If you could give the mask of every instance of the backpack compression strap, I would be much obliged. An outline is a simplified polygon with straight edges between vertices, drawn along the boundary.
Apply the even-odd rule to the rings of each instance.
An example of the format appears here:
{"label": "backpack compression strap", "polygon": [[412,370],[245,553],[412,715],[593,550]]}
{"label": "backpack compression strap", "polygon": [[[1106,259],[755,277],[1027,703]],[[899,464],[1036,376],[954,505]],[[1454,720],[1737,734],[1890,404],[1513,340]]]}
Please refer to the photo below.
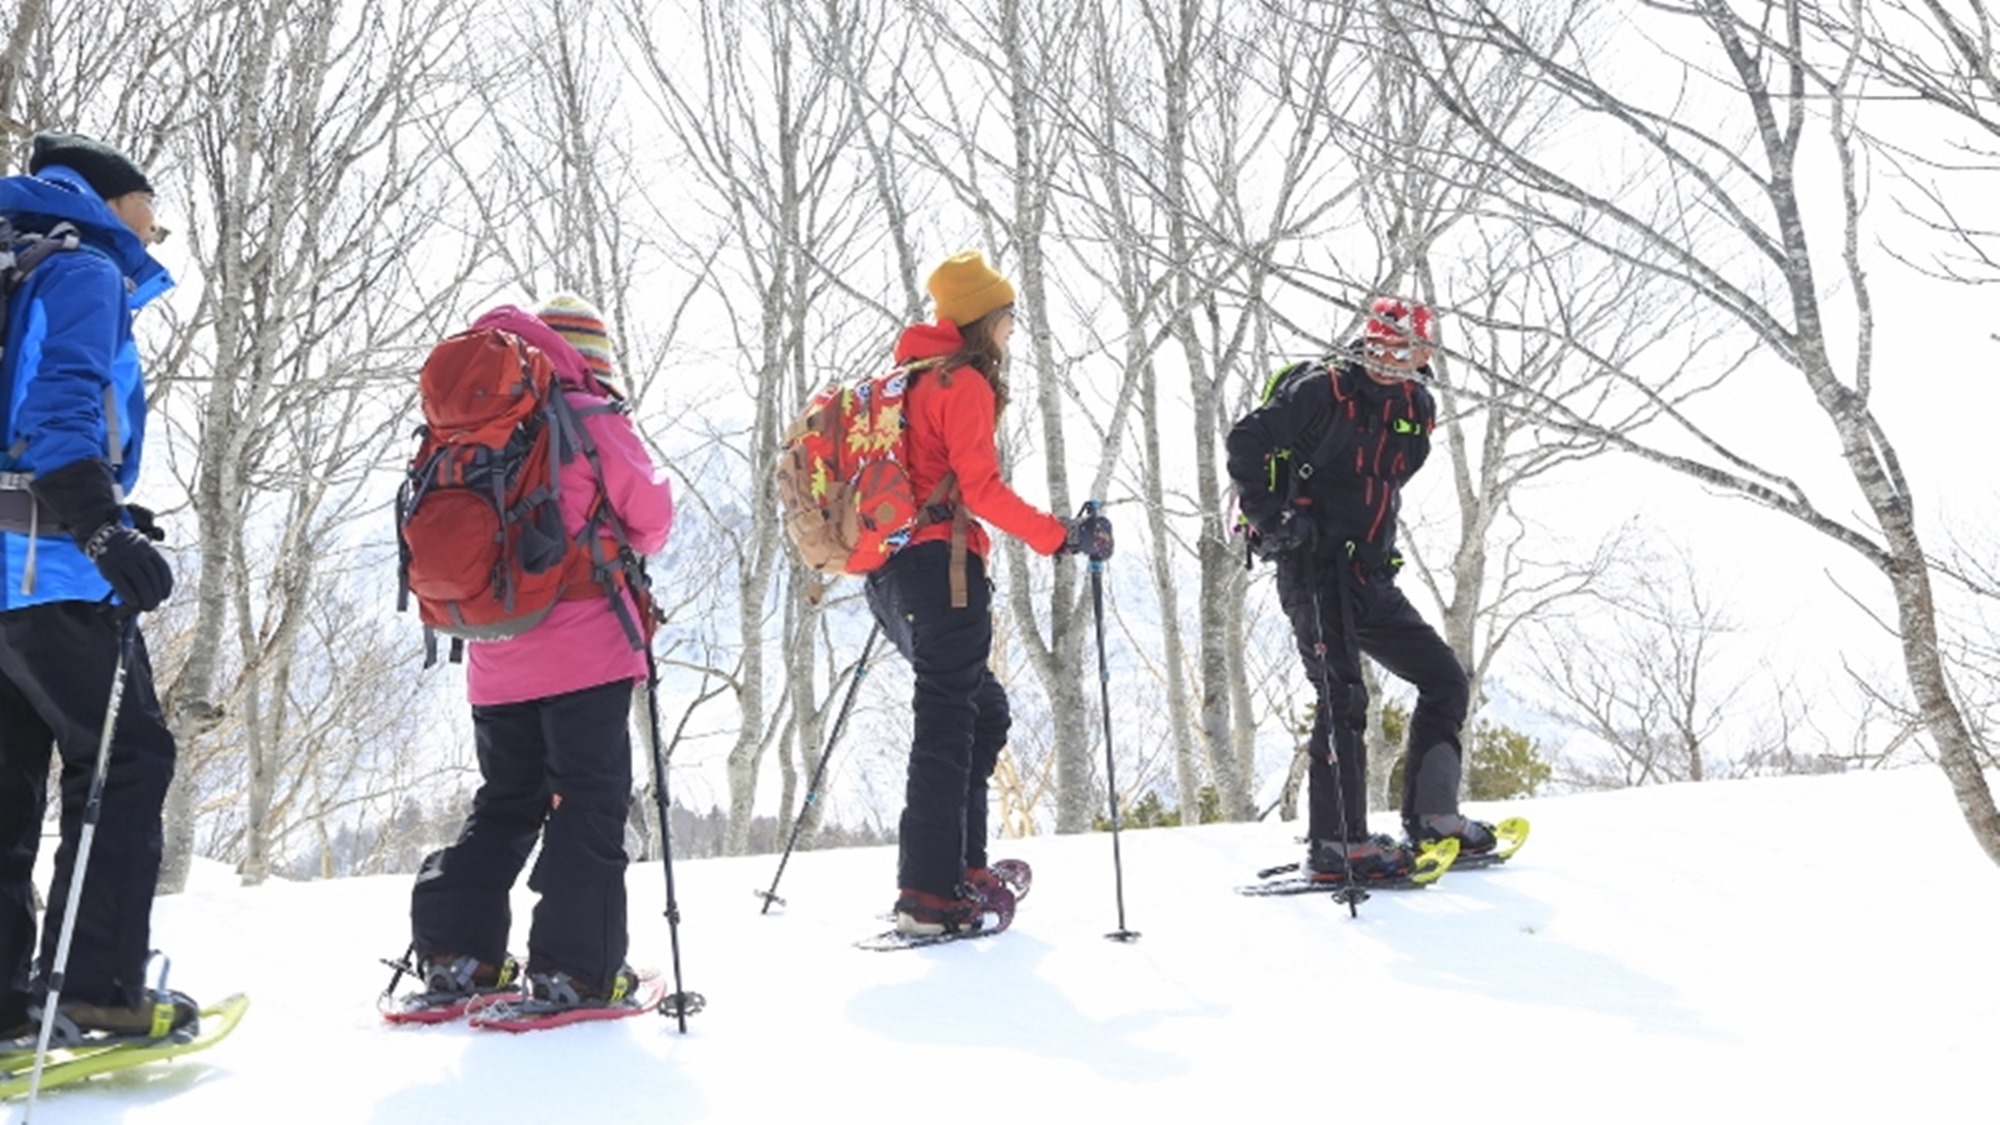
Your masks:
{"label": "backpack compression strap", "polygon": [[[1297,505],[1300,495],[1317,472],[1331,463],[1344,431],[1341,418],[1342,400],[1338,387],[1338,374],[1335,364],[1329,360],[1311,365],[1323,372],[1332,384],[1329,412],[1323,430],[1311,437],[1311,449],[1304,459],[1295,459],[1286,484],[1286,492],[1282,498],[1284,507],[1292,508]],[[1276,388],[1278,380],[1274,380],[1272,389]],[[1309,369],[1304,376],[1311,377]]]}
{"label": "backpack compression strap", "polygon": [[950,520],[951,526],[948,577],[952,609],[963,609],[969,605],[966,561],[969,523],[969,513],[962,501],[962,494],[957,485],[955,472],[947,472],[935,486],[923,505],[916,526],[922,527]]}

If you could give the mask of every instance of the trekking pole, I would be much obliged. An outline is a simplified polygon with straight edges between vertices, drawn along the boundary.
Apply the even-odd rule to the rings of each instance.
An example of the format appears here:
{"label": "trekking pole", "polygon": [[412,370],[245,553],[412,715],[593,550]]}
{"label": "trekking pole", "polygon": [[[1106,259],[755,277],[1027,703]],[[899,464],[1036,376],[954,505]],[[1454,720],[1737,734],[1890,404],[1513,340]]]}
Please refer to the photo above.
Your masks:
{"label": "trekking pole", "polygon": [[378,958],[381,964],[392,969],[392,977],[382,994],[383,999],[392,998],[396,987],[405,975],[415,978],[419,975],[416,965],[415,951],[417,946],[412,942],[407,948],[405,953],[397,960]]}
{"label": "trekking pole", "polygon": [[765,900],[759,914],[767,914],[773,902],[781,906],[788,905],[775,892],[798,840],[808,813],[817,800],[831,754],[845,728],[860,685],[867,673],[871,656],[882,631],[879,622],[874,625],[866,641],[836,720],[816,765],[769,889],[752,892]]}
{"label": "trekking pole", "polygon": [[[1106,655],[1103,596],[1103,559],[1091,558],[1087,564],[1091,584],[1101,695],[1110,821],[1113,850],[1118,929],[1105,935],[1108,939],[1124,942],[1135,941],[1141,934],[1126,927],[1122,880],[1122,857],[1120,843],[1120,821],[1112,741],[1108,665]],[[1081,519],[1096,517],[1101,506],[1098,500],[1089,500],[1084,504]]]}
{"label": "trekking pole", "polygon": [[101,806],[116,720],[121,706],[130,654],[137,632],[136,613],[122,613],[118,622],[119,642],[107,706],[87,799],[55,957],[49,977],[48,990],[43,1005],[27,1099],[21,1125],[28,1125],[37,1099],[65,977],[67,963]]}
{"label": "trekking pole", "polygon": [[672,969],[675,991],[660,1000],[657,1010],[663,1015],[676,1017],[680,1033],[686,1034],[686,1017],[699,1011],[706,1005],[704,996],[684,991],[678,926],[680,922],[672,860],[671,821],[666,767],[663,754],[658,700],[659,678],[657,662],[648,643],[647,648],[647,699],[656,802],[660,826],[665,884],[665,916],[669,922]]}
{"label": "trekking pole", "polygon": [[[1351,917],[1358,917],[1358,905],[1370,895],[1356,883],[1348,847],[1350,833],[1334,719],[1331,713],[1333,704],[1331,675],[1323,621],[1323,611],[1319,576],[1311,543],[1302,548],[1307,552],[1305,567],[1313,614],[1316,661],[1320,683],[1320,711],[1325,720],[1327,732],[1327,754],[1340,826],[1343,882],[1333,893],[1334,900],[1349,907]],[[1351,611],[1343,595],[1340,611],[1345,615]],[[1340,708],[1344,717],[1351,708],[1351,699]]]}

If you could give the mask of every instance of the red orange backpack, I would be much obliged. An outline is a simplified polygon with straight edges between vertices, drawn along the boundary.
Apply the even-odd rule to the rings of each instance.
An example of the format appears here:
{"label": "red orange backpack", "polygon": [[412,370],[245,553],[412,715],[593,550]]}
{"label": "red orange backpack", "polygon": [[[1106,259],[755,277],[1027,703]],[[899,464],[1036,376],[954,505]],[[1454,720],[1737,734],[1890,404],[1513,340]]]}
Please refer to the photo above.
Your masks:
{"label": "red orange backpack", "polygon": [[[460,658],[463,642],[518,636],[544,619],[558,601],[608,596],[635,650],[645,646],[652,618],[642,562],[634,555],[604,492],[596,450],[582,422],[586,413],[568,404],[551,358],[516,335],[495,329],[474,329],[448,338],[432,349],[421,370],[419,395],[424,421],[396,503],[400,553],[399,610],[414,596],[426,633],[427,664],[434,662],[436,634],[453,637],[452,659]],[[560,468],[581,454],[592,462],[597,493],[583,529],[573,538],[565,534],[560,492]],[[641,605],[640,621],[634,621],[619,590],[630,586]],[[616,402],[596,410],[622,409]]]}
{"label": "red orange backpack", "polygon": [[[821,576],[862,575],[877,569],[922,526],[952,520],[954,604],[962,604],[966,518],[954,476],[948,473],[920,503],[908,476],[906,396],[914,380],[938,361],[926,360],[899,367],[887,373],[829,387],[814,395],[785,433],[776,465],[776,489],[789,539],[801,564]],[[815,601],[820,591],[817,585],[807,596]]]}

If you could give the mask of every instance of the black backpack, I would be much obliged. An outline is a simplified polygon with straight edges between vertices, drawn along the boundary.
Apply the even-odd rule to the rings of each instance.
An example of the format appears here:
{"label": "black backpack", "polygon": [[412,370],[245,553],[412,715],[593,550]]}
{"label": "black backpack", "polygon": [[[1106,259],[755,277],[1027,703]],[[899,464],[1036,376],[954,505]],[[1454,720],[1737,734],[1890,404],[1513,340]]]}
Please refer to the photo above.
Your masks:
{"label": "black backpack", "polygon": [[[1296,441],[1271,448],[1266,457],[1266,471],[1270,473],[1271,491],[1281,499],[1283,510],[1295,510],[1309,479],[1334,458],[1343,428],[1332,414],[1316,419],[1306,416],[1315,409],[1301,402],[1301,393],[1315,381],[1334,378],[1329,359],[1299,361],[1277,369],[1267,380],[1259,404],[1240,422],[1261,416],[1284,421],[1296,434]],[[1248,548],[1249,518],[1239,510],[1235,522],[1236,532],[1245,536]]]}

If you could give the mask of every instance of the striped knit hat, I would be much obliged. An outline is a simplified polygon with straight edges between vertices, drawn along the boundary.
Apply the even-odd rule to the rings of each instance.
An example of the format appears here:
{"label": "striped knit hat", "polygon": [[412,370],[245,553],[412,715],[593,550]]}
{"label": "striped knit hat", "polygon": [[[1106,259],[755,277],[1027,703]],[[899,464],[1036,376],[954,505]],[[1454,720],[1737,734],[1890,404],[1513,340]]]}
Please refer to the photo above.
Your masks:
{"label": "striped knit hat", "polygon": [[603,314],[594,306],[580,297],[565,293],[550,298],[535,310],[536,317],[560,334],[582,355],[593,374],[602,381],[615,384],[616,378],[613,342]]}

